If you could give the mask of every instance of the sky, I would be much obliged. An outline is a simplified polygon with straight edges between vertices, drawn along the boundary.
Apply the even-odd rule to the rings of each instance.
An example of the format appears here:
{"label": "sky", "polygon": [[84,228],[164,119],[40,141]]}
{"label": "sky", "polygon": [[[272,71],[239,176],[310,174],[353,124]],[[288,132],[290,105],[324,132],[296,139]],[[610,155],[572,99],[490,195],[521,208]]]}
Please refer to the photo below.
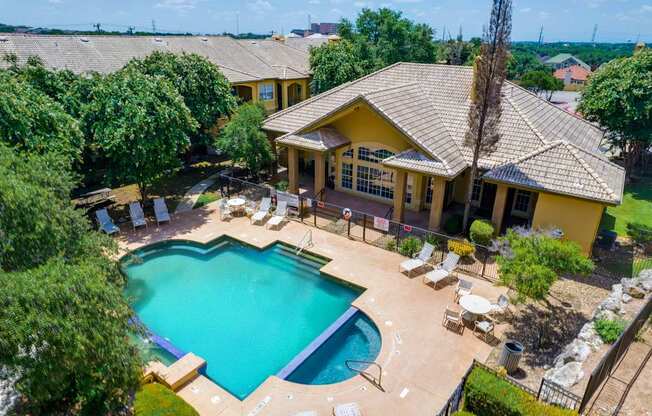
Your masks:
{"label": "sky", "polygon": [[[354,19],[362,8],[387,7],[402,11],[405,16],[417,22],[432,25],[440,38],[445,28],[454,38],[462,27],[465,39],[479,35],[489,16],[491,0],[229,0],[114,0],[110,1],[90,0],[0,0],[0,23],[80,30],[92,30],[92,23],[100,23],[104,29],[125,30],[131,25],[140,30],[151,30],[153,23],[158,31],[202,33],[242,32],[269,33],[288,33],[291,29],[308,27],[308,22],[336,22],[343,18]],[[545,41],[590,41],[595,24],[598,24],[596,41],[609,42],[641,41],[652,42],[652,0],[513,0],[513,40],[537,40],[542,25]]]}

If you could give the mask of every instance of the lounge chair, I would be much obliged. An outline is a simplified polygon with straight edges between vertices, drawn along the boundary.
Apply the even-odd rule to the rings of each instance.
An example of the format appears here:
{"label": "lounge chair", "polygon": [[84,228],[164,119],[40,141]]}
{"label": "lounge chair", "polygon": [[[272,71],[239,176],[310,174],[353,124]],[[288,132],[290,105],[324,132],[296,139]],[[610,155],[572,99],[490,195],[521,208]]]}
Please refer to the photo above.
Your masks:
{"label": "lounge chair", "polygon": [[333,413],[334,416],[361,416],[363,415],[358,404],[354,402],[348,403],[339,405],[334,408]]}
{"label": "lounge chair", "polygon": [[435,289],[438,283],[444,280],[450,276],[457,267],[460,257],[459,255],[453,252],[449,252],[446,257],[445,260],[436,266],[435,269],[427,273],[424,277],[424,283],[433,282]]}
{"label": "lounge chair", "polygon": [[131,202],[129,205],[129,210],[132,224],[134,229],[138,227],[143,226],[147,227],[147,222],[143,211],[141,206],[139,202]]}
{"label": "lounge chair", "polygon": [[403,261],[399,266],[399,272],[407,271],[409,278],[412,271],[420,268],[426,265],[432,256],[434,250],[434,246],[426,242],[421,249],[418,255],[414,258]]}
{"label": "lounge chair", "polygon": [[254,224],[262,222],[266,219],[269,214],[269,211],[271,207],[271,198],[265,196],[262,200],[258,209],[251,217],[251,222]]}
{"label": "lounge chair", "polygon": [[115,225],[113,221],[109,215],[106,208],[102,208],[95,212],[96,216],[98,222],[99,230],[104,232],[109,235],[120,232],[119,227]]}
{"label": "lounge chair", "polygon": [[170,222],[171,220],[168,209],[165,202],[163,198],[156,198],[154,201],[154,210],[157,223],[159,226],[161,222]]}
{"label": "lounge chair", "polygon": [[495,323],[491,318],[487,317],[482,317],[480,321],[476,320],[474,323],[474,328],[473,330],[474,334],[480,333],[478,334],[483,338],[485,342],[488,342],[490,335],[493,339],[494,335]]}
{"label": "lounge chair", "polygon": [[219,202],[219,212],[220,218],[223,222],[227,219],[232,218],[232,212],[228,204],[227,205],[227,200],[228,199],[224,198]]}
{"label": "lounge chair", "polygon": [[462,279],[460,279],[456,288],[455,293],[455,302],[457,303],[461,297],[466,295],[470,295],[472,292],[473,283],[469,281]]}
{"label": "lounge chair", "polygon": [[448,307],[447,307],[444,314],[442,324],[444,327],[448,328],[451,326],[458,330],[462,335],[465,327],[463,322],[461,313]]}
{"label": "lounge chair", "polygon": [[279,201],[277,207],[273,216],[268,220],[267,224],[267,228],[273,227],[277,227],[286,219],[287,213],[287,201]]}

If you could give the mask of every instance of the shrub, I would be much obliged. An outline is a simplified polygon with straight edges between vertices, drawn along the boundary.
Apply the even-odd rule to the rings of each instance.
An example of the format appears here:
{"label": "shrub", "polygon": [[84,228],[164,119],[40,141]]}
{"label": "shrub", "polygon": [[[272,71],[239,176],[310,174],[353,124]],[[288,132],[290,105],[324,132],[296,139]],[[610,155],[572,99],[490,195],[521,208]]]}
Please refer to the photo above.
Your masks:
{"label": "shrub", "polygon": [[289,185],[288,181],[284,180],[278,181],[275,185],[276,190],[284,192],[288,190]]}
{"label": "shrub", "polygon": [[647,251],[652,251],[652,227],[641,223],[635,223],[631,222],[627,224],[627,233],[632,239],[635,243],[641,245],[648,246]]}
{"label": "shrub", "polygon": [[136,393],[134,405],[135,416],[149,416],[153,415],[164,416],[197,416],[198,414],[191,406],[169,389],[162,385],[157,383],[145,384],[140,391]]}
{"label": "shrub", "polygon": [[595,321],[595,329],[596,331],[605,343],[611,343],[615,342],[625,329],[627,325],[627,322],[621,319],[613,320],[603,319],[599,319]]}
{"label": "shrub", "polygon": [[489,221],[485,220],[475,220],[472,224],[470,228],[470,237],[471,241],[479,245],[488,246],[491,242],[494,232],[494,227]]}
{"label": "shrub", "polygon": [[445,220],[443,227],[444,230],[447,234],[454,235],[460,234],[462,232],[463,218],[461,215],[454,215]]}
{"label": "shrub", "polygon": [[217,195],[213,193],[205,193],[200,195],[195,204],[193,208],[194,209],[196,209],[206,205],[215,201],[219,199]]}
{"label": "shrub", "polygon": [[535,397],[513,385],[506,380],[482,368],[476,367],[469,376],[466,382],[464,392],[464,410],[469,411],[478,416],[565,416],[578,415],[575,411],[545,404],[538,401]]}
{"label": "shrub", "polygon": [[440,246],[444,240],[438,237],[434,234],[427,234],[424,241],[432,245],[436,248]]}
{"label": "shrub", "polygon": [[393,239],[389,240],[388,240],[385,245],[385,249],[391,251],[396,251],[396,241]]}
{"label": "shrub", "polygon": [[476,416],[472,413],[467,411],[461,410],[462,411],[458,411],[452,414],[452,416]]}
{"label": "shrub", "polygon": [[400,242],[399,249],[399,253],[410,258],[420,251],[423,245],[420,239],[413,237],[409,237],[404,239]]}
{"label": "shrub", "polygon": [[475,251],[475,246],[467,240],[448,240],[448,250],[453,252],[457,254],[461,257],[471,256]]}

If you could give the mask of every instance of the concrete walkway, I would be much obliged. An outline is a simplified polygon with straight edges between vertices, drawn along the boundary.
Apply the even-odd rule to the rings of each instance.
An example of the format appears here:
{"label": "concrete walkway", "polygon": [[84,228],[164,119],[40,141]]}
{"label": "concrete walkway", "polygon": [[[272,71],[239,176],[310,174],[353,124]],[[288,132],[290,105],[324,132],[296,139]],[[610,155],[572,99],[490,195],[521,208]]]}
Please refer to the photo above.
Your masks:
{"label": "concrete walkway", "polygon": [[183,198],[178,205],[175,211],[175,215],[176,214],[187,212],[192,210],[198,199],[203,192],[208,188],[213,185],[220,174],[220,172],[217,173],[212,175],[207,178],[196,184],[185,194]]}

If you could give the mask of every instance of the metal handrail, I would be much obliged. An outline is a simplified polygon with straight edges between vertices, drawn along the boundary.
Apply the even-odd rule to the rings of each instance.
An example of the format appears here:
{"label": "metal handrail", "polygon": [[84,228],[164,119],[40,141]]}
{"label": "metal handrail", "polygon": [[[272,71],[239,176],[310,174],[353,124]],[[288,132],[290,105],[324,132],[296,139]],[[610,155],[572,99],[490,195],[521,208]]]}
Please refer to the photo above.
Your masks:
{"label": "metal handrail", "polygon": [[326,187],[324,187],[315,195],[315,199],[320,201],[322,202],[326,201],[325,200]]}
{"label": "metal handrail", "polygon": [[[345,364],[348,369],[355,372],[358,372],[360,375],[369,377],[371,382],[377,386],[380,390],[385,391],[382,387],[382,375],[383,371],[381,365],[374,361],[356,360],[345,360]],[[351,363],[365,364],[369,366],[374,366],[378,368],[379,372],[377,382],[373,376],[364,370],[356,369],[351,367]]]}
{"label": "metal handrail", "polygon": [[388,219],[392,219],[391,218],[393,214],[394,208],[393,206],[389,208],[384,217],[384,218]]}
{"label": "metal handrail", "polygon": [[312,230],[309,229],[304,235],[300,241],[299,246],[295,254],[298,255],[308,246],[312,246]]}

